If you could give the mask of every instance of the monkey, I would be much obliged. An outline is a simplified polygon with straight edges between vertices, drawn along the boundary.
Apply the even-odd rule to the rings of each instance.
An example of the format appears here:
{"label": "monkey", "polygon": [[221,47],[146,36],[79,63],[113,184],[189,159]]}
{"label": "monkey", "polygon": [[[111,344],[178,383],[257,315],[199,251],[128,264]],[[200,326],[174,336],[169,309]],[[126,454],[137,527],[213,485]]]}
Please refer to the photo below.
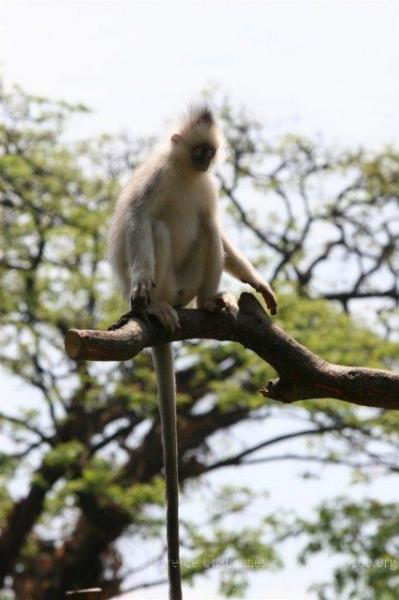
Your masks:
{"label": "monkey", "polygon": [[[137,167],[118,198],[110,226],[108,238],[108,257],[112,268],[133,311],[138,304],[146,315],[154,316],[170,333],[179,328],[177,308],[186,306],[195,301],[197,307],[213,312],[223,310],[236,316],[239,308],[232,294],[218,292],[220,278],[224,270],[261,293],[272,315],[276,313],[277,303],[272,289],[240,251],[235,248],[221,230],[217,208],[218,187],[212,169],[220,153],[222,136],[211,108],[206,104],[192,105],[181,120],[177,130],[157,148]],[[169,600],[182,600],[179,552],[178,488],[178,472],[175,375],[171,344],[162,344],[152,349],[158,388],[159,404],[164,462],[168,558]]]}

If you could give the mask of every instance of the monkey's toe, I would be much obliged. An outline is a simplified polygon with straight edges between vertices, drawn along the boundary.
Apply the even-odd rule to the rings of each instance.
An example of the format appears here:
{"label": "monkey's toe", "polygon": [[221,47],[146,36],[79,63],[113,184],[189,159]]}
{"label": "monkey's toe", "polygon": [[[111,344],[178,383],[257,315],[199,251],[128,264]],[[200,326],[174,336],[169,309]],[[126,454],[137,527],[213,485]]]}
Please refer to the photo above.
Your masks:
{"label": "monkey's toe", "polygon": [[178,329],[180,324],[176,310],[169,304],[165,302],[159,302],[148,307],[147,313],[152,315],[157,318],[163,327],[172,333]]}
{"label": "monkey's toe", "polygon": [[201,305],[201,307],[211,312],[215,312],[224,311],[236,317],[239,311],[239,307],[235,298],[232,294],[224,292],[219,292],[215,297],[208,300]]}

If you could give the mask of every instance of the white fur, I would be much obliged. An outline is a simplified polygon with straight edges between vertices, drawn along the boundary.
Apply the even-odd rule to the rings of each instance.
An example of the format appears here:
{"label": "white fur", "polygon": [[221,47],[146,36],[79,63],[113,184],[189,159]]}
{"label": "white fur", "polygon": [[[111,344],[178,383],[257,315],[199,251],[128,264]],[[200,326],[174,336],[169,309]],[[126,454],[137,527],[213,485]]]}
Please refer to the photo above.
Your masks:
{"label": "white fur", "polygon": [[147,292],[151,297],[151,303],[166,302],[175,307],[185,305],[197,298],[198,305],[202,305],[217,293],[219,281],[223,268],[239,279],[248,283],[257,289],[265,290],[267,286],[244,256],[234,248],[221,232],[217,215],[217,189],[216,180],[210,172],[195,171],[190,164],[190,147],[197,143],[208,142],[218,150],[222,137],[215,124],[192,123],[192,112],[180,126],[177,144],[169,139],[161,145],[136,169],[117,202],[108,237],[108,254],[110,262],[126,296]]}

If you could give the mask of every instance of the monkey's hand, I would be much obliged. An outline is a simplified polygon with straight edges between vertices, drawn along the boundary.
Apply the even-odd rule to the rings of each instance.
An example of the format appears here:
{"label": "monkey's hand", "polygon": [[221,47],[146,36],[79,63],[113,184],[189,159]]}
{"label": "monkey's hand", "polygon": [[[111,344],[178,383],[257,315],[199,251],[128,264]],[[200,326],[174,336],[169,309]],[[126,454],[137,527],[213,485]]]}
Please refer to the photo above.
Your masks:
{"label": "monkey's hand", "polygon": [[146,279],[142,278],[133,285],[130,297],[131,310],[127,313],[123,315],[107,329],[111,331],[116,330],[124,326],[132,319],[139,318],[147,322],[147,317],[146,310],[151,301],[150,290],[156,285],[150,277]]}
{"label": "monkey's hand", "polygon": [[251,284],[254,289],[262,295],[269,310],[272,315],[275,315],[277,312],[277,301],[273,291],[268,283],[263,280],[259,280],[253,284]]}
{"label": "monkey's hand", "polygon": [[109,331],[113,331],[118,329],[124,326],[131,320],[135,318],[139,318],[147,323],[148,319],[146,311],[147,307],[147,302],[145,298],[138,296],[134,301],[131,297],[131,310],[127,313],[123,315],[114,323],[108,328]]}
{"label": "monkey's hand", "polygon": [[145,309],[151,302],[151,292],[155,287],[155,283],[153,279],[149,276],[142,276],[132,283],[130,296],[130,300],[132,311],[139,306],[141,309]]}
{"label": "monkey's hand", "polygon": [[224,311],[236,317],[239,311],[239,307],[235,298],[231,293],[221,292],[212,298],[202,302],[198,302],[199,307],[212,312]]}

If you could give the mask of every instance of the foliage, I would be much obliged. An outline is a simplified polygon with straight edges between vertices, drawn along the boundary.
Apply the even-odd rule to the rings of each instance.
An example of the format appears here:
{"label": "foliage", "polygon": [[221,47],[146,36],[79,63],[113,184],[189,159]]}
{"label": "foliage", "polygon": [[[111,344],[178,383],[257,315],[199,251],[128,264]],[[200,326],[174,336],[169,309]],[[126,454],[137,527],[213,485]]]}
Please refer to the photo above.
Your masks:
{"label": "foliage", "polygon": [[[155,384],[148,354],[139,355],[132,364],[75,363],[64,356],[63,339],[68,328],[106,327],[124,308],[113,287],[103,255],[108,219],[122,179],[148,148],[148,141],[105,135],[93,140],[68,142],[64,131],[69,121],[86,115],[86,108],[34,97],[16,89],[2,97],[4,119],[1,127],[0,182],[4,247],[0,309],[3,341],[2,360],[7,371],[23,382],[27,400],[8,398],[0,418],[0,431],[4,441],[0,457],[0,577],[18,600],[62,597],[68,588],[101,585],[109,598],[124,582],[141,581],[138,565],[144,546],[163,557],[162,462]],[[229,220],[237,221],[241,243],[260,256],[259,265],[280,290],[279,323],[291,334],[330,361],[397,368],[398,347],[395,328],[397,291],[398,154],[391,148],[374,155],[365,152],[334,154],[293,136],[266,145],[261,127],[223,102],[220,111],[229,151],[228,165],[219,175]],[[272,374],[271,369],[236,345],[192,342],[176,348],[183,512],[192,490],[213,470],[259,461],[299,460],[347,466],[355,474],[378,475],[398,472],[393,449],[399,425],[396,413],[360,409],[337,401],[304,402],[288,409],[263,398],[256,392]],[[245,560],[280,568],[283,542],[300,529],[309,539],[301,559],[328,547],[351,557],[362,542],[362,557],[378,560],[390,555],[392,541],[382,523],[385,516],[394,528],[395,506],[374,501],[351,505],[343,499],[334,508],[322,507],[312,522],[266,511],[264,500],[254,524],[242,526],[257,500],[253,491],[236,488],[214,489],[204,521],[197,524],[192,510],[182,523],[184,573],[188,582],[214,568],[219,570],[221,591],[228,596],[244,593],[248,575]],[[358,570],[356,584],[363,587],[363,598],[394,598],[383,594],[395,572]],[[347,311],[372,298],[382,318],[374,330]],[[350,593],[354,574],[343,568],[335,574],[335,589]],[[229,428],[245,423],[247,447],[225,439]],[[351,280],[337,277],[343,263],[356,263]],[[252,425],[264,423],[266,432],[261,440],[251,437]],[[254,205],[244,209],[240,199],[250,188]],[[285,434],[268,433],[284,415]],[[302,440],[301,451],[289,452],[288,443],[291,438]],[[127,539],[137,541],[134,556],[122,550]],[[338,300],[346,312],[328,301]],[[359,539],[349,533],[360,529]]]}
{"label": "foliage", "polygon": [[351,598],[355,599],[360,597],[365,600],[393,600],[398,597],[399,591],[398,559],[399,553],[399,514],[397,505],[392,503],[382,503],[372,499],[367,499],[361,503],[348,502],[346,498],[338,498],[334,503],[321,506],[316,513],[316,519],[312,522],[302,522],[305,532],[310,535],[311,541],[307,543],[299,559],[305,563],[310,556],[328,548],[339,556],[343,555],[347,557],[346,562],[335,569],[333,583],[317,586],[321,600],[339,597]]}

